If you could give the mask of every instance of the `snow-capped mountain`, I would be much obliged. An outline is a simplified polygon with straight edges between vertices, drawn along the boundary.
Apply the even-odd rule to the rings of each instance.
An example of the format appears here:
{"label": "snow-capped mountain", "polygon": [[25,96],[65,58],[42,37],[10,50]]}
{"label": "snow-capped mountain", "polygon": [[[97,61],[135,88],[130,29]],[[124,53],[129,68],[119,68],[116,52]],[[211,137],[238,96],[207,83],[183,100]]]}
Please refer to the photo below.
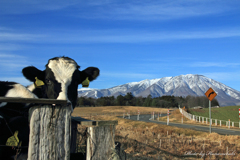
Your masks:
{"label": "snow-capped mountain", "polygon": [[136,97],[140,96],[147,97],[150,93],[153,97],[157,97],[165,95],[184,96],[190,95],[195,96],[204,96],[206,91],[211,87],[217,94],[216,98],[220,104],[220,106],[235,105],[240,105],[240,92],[229,87],[219,82],[201,75],[186,74],[188,75],[182,75],[174,77],[164,77],[164,78],[148,80],[148,79],[138,82],[133,82],[117,86],[107,89],[80,89],[78,92],[80,97],[81,96],[97,98],[104,96],[111,96],[126,95],[129,91]]}

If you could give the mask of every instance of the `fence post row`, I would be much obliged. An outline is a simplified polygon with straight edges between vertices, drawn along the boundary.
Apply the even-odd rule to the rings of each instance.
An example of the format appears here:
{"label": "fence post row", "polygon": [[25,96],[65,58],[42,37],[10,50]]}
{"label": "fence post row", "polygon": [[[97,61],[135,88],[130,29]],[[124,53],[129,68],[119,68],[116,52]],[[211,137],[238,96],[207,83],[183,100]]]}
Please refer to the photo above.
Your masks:
{"label": "fence post row", "polygon": [[[108,159],[112,157],[113,149],[115,149],[115,127],[118,123],[118,121],[93,121],[89,120],[79,117],[71,117],[72,109],[70,105],[68,105],[66,100],[45,99],[23,98],[12,98],[0,97],[0,102],[30,103],[37,104],[32,107],[29,110],[30,131],[29,138],[28,155],[28,159],[33,160],[47,160],[51,159],[64,160],[70,160],[70,153],[76,153],[77,124],[84,125],[88,126],[88,133],[90,133],[87,142],[87,149],[86,153],[89,158],[86,160],[90,160]],[[121,158],[126,158],[123,153]],[[51,105],[55,103],[55,106]],[[123,152],[122,150],[117,152]]]}
{"label": "fence post row", "polygon": [[[188,113],[181,108],[179,106],[179,110],[181,114],[182,112],[182,115],[190,120],[194,119],[192,120],[197,121],[197,118],[199,118],[199,122],[201,122],[201,117],[199,116],[193,115],[189,113]],[[230,120],[229,118],[229,121],[226,121],[226,127],[230,128],[231,125]],[[206,124],[208,124],[208,119],[207,117],[202,117],[202,122],[203,124],[205,120],[204,119],[206,118]],[[222,126],[222,121],[224,120],[219,120],[219,127],[220,126]],[[215,126],[217,126],[217,121],[218,121],[216,118],[215,120]],[[232,127],[236,126],[235,125],[234,121],[233,123],[232,121]],[[209,120],[209,122],[212,126],[212,118],[210,122]],[[240,108],[239,110],[239,120],[240,118]],[[240,127],[240,120],[239,122],[239,129]],[[238,123],[237,121],[236,123]],[[183,121],[182,122],[183,124]]]}

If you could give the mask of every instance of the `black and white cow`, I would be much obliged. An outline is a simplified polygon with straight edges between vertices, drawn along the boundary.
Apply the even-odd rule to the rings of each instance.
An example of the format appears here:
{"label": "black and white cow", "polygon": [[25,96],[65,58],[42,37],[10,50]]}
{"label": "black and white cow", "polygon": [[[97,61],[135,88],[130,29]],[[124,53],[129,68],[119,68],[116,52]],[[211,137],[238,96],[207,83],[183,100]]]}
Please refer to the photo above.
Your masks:
{"label": "black and white cow", "polygon": [[[78,92],[77,91],[78,85],[80,84],[87,79],[90,81],[92,81],[98,77],[99,73],[100,72],[98,68],[93,67],[89,67],[81,72],[79,69],[80,68],[77,64],[73,59],[66,57],[56,57],[49,60],[45,70],[42,71],[32,66],[27,67],[22,70],[23,75],[29,80],[35,83],[28,87],[29,91],[30,90],[40,98],[58,99],[67,100],[70,104],[71,102],[72,109],[74,109],[76,105]],[[44,83],[40,88],[36,87],[36,79],[40,80]]]}
{"label": "black and white cow", "polygon": [[[89,67],[82,71],[79,70],[80,66],[72,59],[68,57],[57,57],[50,59],[46,65],[46,69],[42,71],[33,66],[30,66],[23,69],[22,72],[25,77],[33,83],[33,84],[27,87],[27,88],[19,84],[12,82],[0,82],[0,96],[5,97],[11,97],[34,98],[41,98],[58,99],[67,100],[71,105],[73,110],[75,108],[77,101],[77,94],[78,85],[83,83],[83,80],[87,82],[92,81],[97,78],[100,72],[98,68],[93,67]],[[15,131],[19,131],[19,141],[22,141],[22,145],[28,145],[29,135],[29,128],[27,118],[29,104],[11,103],[2,102],[0,105],[0,145],[5,145],[7,140]],[[8,147],[6,148],[0,146],[0,159],[10,159],[14,157],[17,152]],[[23,149],[21,152],[25,153],[28,151]],[[17,122],[23,122],[19,124]]]}
{"label": "black and white cow", "polygon": [[[16,150],[12,149],[12,147],[11,146],[5,147],[7,141],[9,137],[13,136],[13,134],[17,131],[18,131],[18,135],[17,136],[19,140],[19,142],[22,142],[21,146],[28,146],[29,137],[28,116],[28,108],[27,108],[29,104],[17,103],[12,103],[0,102],[0,160],[12,160],[16,154]],[[3,97],[11,97],[32,98],[37,98],[37,96],[31,92],[25,87],[20,84],[13,82],[4,82],[0,81],[0,96]],[[25,158],[27,154],[27,147],[24,148],[23,147],[20,153],[21,153],[21,157],[25,154]]]}

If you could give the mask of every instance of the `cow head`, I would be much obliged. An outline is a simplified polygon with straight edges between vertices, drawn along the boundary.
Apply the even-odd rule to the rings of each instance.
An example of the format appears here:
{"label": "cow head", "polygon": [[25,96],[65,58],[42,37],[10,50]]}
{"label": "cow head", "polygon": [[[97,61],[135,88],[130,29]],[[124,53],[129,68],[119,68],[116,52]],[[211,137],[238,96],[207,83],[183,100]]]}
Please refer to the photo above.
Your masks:
{"label": "cow head", "polygon": [[[35,83],[35,87],[40,87],[42,95],[38,95],[39,99],[40,98],[59,99],[66,100],[71,103],[73,109],[75,108],[78,94],[77,91],[79,83],[80,84],[87,79],[88,81],[92,81],[98,77],[99,73],[100,72],[98,68],[93,67],[89,67],[81,72],[79,69],[80,68],[77,64],[73,59],[66,57],[56,57],[49,60],[45,70],[42,71],[32,66],[27,67],[22,70],[23,75],[29,80]],[[39,82],[40,79],[40,84]]]}

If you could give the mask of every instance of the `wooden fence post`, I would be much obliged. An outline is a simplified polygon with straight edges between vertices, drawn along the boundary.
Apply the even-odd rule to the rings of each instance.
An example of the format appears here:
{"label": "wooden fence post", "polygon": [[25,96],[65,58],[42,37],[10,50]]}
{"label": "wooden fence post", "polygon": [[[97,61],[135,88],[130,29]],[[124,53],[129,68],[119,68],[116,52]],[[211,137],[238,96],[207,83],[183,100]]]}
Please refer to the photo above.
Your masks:
{"label": "wooden fence post", "polygon": [[112,155],[113,149],[115,149],[115,143],[114,139],[115,135],[115,125],[102,125],[104,126],[92,127],[88,127],[88,133],[89,133],[87,141],[87,155],[86,160],[109,160]]}
{"label": "wooden fence post", "polygon": [[30,108],[29,112],[30,124],[30,132],[29,141],[28,158],[30,160],[70,160],[70,152],[71,130],[71,106],[63,105],[56,105],[55,106],[49,105],[41,105],[35,106]]}

